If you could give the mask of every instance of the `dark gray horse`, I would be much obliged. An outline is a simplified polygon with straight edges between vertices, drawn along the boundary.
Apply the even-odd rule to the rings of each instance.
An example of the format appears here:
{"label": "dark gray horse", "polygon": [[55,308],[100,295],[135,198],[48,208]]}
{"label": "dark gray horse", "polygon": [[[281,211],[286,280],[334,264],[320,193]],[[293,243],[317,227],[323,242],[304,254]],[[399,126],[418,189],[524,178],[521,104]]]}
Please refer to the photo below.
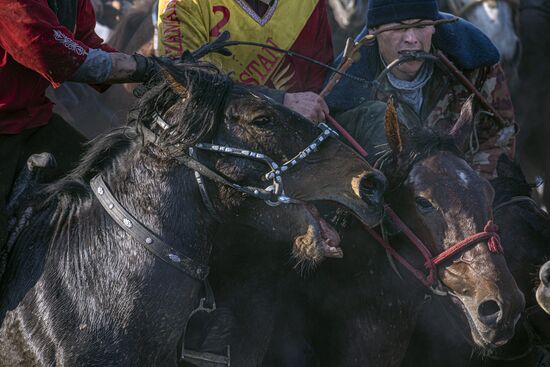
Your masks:
{"label": "dark gray horse", "polygon": [[[153,83],[130,115],[129,125],[96,139],[79,165],[71,174],[41,191],[31,206],[33,213],[13,248],[0,289],[0,362],[5,366],[38,365],[75,366],[79,365],[128,366],[177,365],[178,344],[191,312],[196,306],[205,276],[214,230],[244,224],[287,245],[298,261],[317,262],[328,256],[339,256],[338,239],[333,229],[319,218],[309,201],[327,199],[342,203],[367,223],[374,224],[381,218],[380,197],[384,179],[348,147],[329,137],[330,130],[322,131],[294,113],[261,97],[257,92],[235,84],[228,78],[209,65],[165,65],[162,78]],[[201,142],[215,142],[210,151],[199,151],[194,159],[187,150]],[[206,183],[200,195],[194,170],[200,171]],[[270,188],[265,189],[265,172],[273,172]],[[287,203],[274,207],[266,205],[264,201]],[[287,162],[288,166],[277,166],[275,162]]]}

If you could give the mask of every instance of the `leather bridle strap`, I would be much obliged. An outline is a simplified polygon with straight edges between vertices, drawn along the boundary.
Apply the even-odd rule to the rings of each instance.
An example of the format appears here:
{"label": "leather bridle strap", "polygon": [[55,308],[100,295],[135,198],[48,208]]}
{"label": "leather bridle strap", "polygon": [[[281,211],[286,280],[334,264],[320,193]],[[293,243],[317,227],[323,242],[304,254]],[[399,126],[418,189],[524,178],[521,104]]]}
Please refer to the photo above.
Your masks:
{"label": "leather bridle strap", "polygon": [[[338,133],[324,123],[320,123],[316,126],[322,131],[308,146],[291,159],[279,165],[275,161],[265,154],[243,149],[218,144],[200,143],[189,149],[189,155],[185,154],[178,154],[174,158],[180,163],[195,171],[195,177],[197,181],[201,195],[207,198],[207,192],[201,176],[204,176],[215,182],[231,187],[236,190],[261,200],[265,201],[268,205],[275,206],[281,204],[300,204],[302,201],[288,197],[285,193],[283,185],[283,177],[284,173],[305,159],[313,152],[329,137],[338,137]],[[262,177],[266,180],[271,180],[271,185],[265,188],[240,185],[227,179],[221,175],[200,162],[197,157],[195,149],[217,153],[227,154],[243,158],[260,161],[269,166],[271,170]],[[154,113],[153,123],[165,130],[169,128],[169,124],[157,113]],[[142,128],[145,139],[155,143],[158,137],[150,130],[146,128]],[[214,213],[213,206],[208,198],[205,202],[205,206]]]}
{"label": "leather bridle strap", "polygon": [[488,250],[494,253],[502,253],[503,251],[497,231],[498,227],[490,220],[486,224],[483,231],[470,236],[463,240],[458,242],[434,257],[429,249],[399,217],[390,207],[386,205],[385,212],[392,221],[403,233],[422,255],[425,261],[424,266],[428,273],[427,275],[422,271],[418,269],[397,252],[390,243],[384,240],[377,232],[366,226],[367,230],[382,247],[424,285],[430,289],[434,286],[437,279],[437,266],[450,258],[472,246],[484,240],[488,240]]}
{"label": "leather bridle strap", "polygon": [[99,174],[91,179],[90,185],[94,194],[107,213],[121,228],[150,252],[166,263],[184,273],[200,281],[204,281],[208,275],[209,271],[208,266],[200,263],[183,254],[179,251],[166,243],[159,237],[148,229],[125,209],[116,199],[111,192],[104,181],[102,176]]}

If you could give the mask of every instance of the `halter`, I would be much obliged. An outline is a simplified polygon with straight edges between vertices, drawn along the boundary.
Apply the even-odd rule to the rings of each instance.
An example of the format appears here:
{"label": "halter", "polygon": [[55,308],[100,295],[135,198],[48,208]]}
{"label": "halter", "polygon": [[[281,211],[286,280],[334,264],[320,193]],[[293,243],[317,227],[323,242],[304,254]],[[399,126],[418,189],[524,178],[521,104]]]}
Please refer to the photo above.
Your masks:
{"label": "halter", "polygon": [[488,248],[491,253],[502,253],[503,251],[498,234],[498,227],[490,219],[484,227],[483,231],[474,234],[454,244],[454,245],[434,256],[429,249],[399,217],[390,207],[386,205],[385,212],[389,217],[405,235],[424,258],[424,269],[418,269],[397,252],[388,241],[384,240],[382,236],[373,229],[366,226],[365,227],[372,236],[391,256],[401,264],[421,282],[425,286],[439,295],[447,295],[438,291],[433,287],[440,284],[437,274],[437,267],[449,259],[482,241],[488,240]]}

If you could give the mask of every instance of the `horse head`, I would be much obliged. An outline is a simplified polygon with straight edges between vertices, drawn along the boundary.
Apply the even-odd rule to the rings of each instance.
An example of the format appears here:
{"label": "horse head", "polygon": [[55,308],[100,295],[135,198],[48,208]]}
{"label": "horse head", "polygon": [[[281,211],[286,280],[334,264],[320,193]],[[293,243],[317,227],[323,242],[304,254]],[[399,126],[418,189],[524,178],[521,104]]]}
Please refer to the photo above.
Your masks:
{"label": "horse head", "polygon": [[[461,127],[454,136],[444,135],[428,129],[407,130],[399,124],[393,103],[389,100],[386,117],[386,132],[391,152],[385,161],[382,171],[387,174],[390,184],[395,189],[387,199],[435,256],[451,252],[450,256],[444,256],[435,273],[452,301],[462,310],[462,314],[468,321],[473,341],[481,348],[490,348],[504,344],[513,336],[514,328],[524,306],[524,298],[510,272],[493,236],[475,241],[453,254],[450,249],[489,230],[492,217],[493,190],[489,182],[479,176],[461,156],[457,147],[463,144],[461,137],[466,136],[461,130],[469,127],[465,120],[456,123]],[[469,119],[472,115],[470,99],[463,108],[460,120]],[[436,257],[429,262],[435,262]]]}
{"label": "horse head", "polygon": [[[373,225],[379,221],[382,213],[382,193],[385,188],[385,178],[350,148],[333,138],[335,134],[327,125],[321,129],[299,115],[265,97],[258,88],[234,84],[228,77],[209,65],[185,64],[180,65],[164,64],[163,69],[164,80],[141,98],[140,119],[158,121],[166,125],[163,129],[148,121],[151,130],[158,131],[156,147],[174,156],[187,156],[189,148],[193,148],[196,155],[192,160],[201,165],[204,184],[203,201],[211,201],[210,210],[205,214],[216,218],[225,224],[246,225],[266,234],[271,240],[292,242],[294,255],[300,260],[318,262],[326,256],[340,258],[339,237],[335,230],[321,218],[312,201],[332,201],[347,208],[366,224]],[[223,177],[224,182],[213,180],[214,176]],[[214,172],[212,177],[208,177],[207,170]],[[187,166],[181,174],[189,174]]]}

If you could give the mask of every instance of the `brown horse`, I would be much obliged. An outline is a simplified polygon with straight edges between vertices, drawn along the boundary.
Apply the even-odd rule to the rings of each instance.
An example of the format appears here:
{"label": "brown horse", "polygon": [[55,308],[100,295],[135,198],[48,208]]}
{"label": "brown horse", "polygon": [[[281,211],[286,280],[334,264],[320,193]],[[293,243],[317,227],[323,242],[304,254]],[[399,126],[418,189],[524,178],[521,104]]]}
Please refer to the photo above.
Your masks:
{"label": "brown horse", "polygon": [[[508,344],[485,353],[474,353],[471,342],[461,327],[448,329],[449,320],[440,302],[427,304],[422,313],[403,366],[410,367],[420,365],[473,366],[506,366],[515,367],[544,366],[540,363],[548,352],[547,345],[550,335],[550,316],[546,316],[536,305],[534,289],[534,277],[542,261],[550,256],[550,217],[538,208],[535,202],[530,198],[531,186],[527,183],[519,166],[503,155],[498,162],[498,178],[491,181],[496,193],[494,211],[495,221],[499,226],[505,256],[510,269],[526,298],[526,312],[518,323],[516,334]],[[457,325],[456,320],[451,319],[451,323]]]}
{"label": "brown horse", "polygon": [[[262,364],[266,366],[358,366],[391,366],[399,364],[405,353],[414,328],[416,316],[424,301],[427,290],[402,267],[398,266],[400,276],[393,269],[384,250],[359,226],[352,224],[344,231],[342,241],[346,256],[342,260],[325,262],[314,271],[301,275],[296,273],[268,275],[273,263],[262,263],[251,269],[238,268],[231,273],[225,270],[217,285],[220,303],[232,308],[237,317],[246,320],[246,327],[238,329],[232,339],[233,355],[242,367]],[[439,253],[461,240],[483,230],[491,215],[492,190],[488,182],[482,179],[456,154],[455,141],[430,131],[401,131],[395,120],[387,126],[391,149],[383,169],[394,189],[387,197],[397,212],[425,243],[433,244],[432,253]],[[450,312],[463,314],[479,347],[486,348],[504,343],[512,337],[515,324],[524,305],[523,298],[506,266],[503,256],[489,250],[486,242],[481,242],[443,264],[438,273],[442,283],[441,292],[449,295],[459,306],[450,308]],[[425,264],[408,242],[389,224],[385,226],[397,250],[419,268]],[[250,245],[244,255],[254,250],[254,245]]]}
{"label": "brown horse", "polygon": [[[192,310],[196,307],[213,244],[212,235],[216,230],[245,224],[282,243],[300,261],[316,263],[326,256],[340,256],[339,241],[334,229],[318,217],[310,201],[328,199],[346,206],[368,224],[380,221],[384,178],[349,148],[330,136],[332,131],[318,129],[302,117],[262,97],[257,91],[235,84],[211,65],[194,65],[165,66],[164,76],[148,84],[149,89],[131,113],[129,126],[119,129],[96,140],[73,173],[41,191],[32,206],[33,213],[24,229],[18,234],[0,290],[0,362],[6,366],[37,365],[110,365],[125,366],[178,365],[178,344]],[[200,150],[195,157],[188,150],[193,147]],[[265,172],[275,174],[270,180]],[[197,181],[197,171],[203,176]]]}

